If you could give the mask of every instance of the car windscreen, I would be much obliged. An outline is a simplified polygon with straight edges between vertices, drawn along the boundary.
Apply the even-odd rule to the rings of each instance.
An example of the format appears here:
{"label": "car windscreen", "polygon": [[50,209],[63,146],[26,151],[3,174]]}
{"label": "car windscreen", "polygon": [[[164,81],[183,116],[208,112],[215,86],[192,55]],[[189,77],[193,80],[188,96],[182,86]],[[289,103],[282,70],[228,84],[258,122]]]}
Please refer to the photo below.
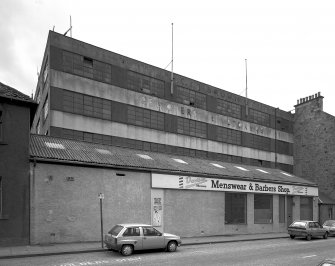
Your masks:
{"label": "car windscreen", "polygon": [[335,221],[331,220],[327,221],[322,225],[327,226],[335,226]]}
{"label": "car windscreen", "polygon": [[114,236],[117,236],[119,233],[123,228],[123,226],[117,225],[115,225],[108,233]]}
{"label": "car windscreen", "polygon": [[294,222],[294,223],[290,225],[290,227],[299,228],[306,228],[306,222]]}

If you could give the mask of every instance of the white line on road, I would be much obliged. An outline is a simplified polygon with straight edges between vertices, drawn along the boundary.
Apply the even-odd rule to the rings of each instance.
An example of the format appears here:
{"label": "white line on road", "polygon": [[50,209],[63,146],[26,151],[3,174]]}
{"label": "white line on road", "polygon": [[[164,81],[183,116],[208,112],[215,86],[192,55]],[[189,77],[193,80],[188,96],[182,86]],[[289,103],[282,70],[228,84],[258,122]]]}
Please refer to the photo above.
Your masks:
{"label": "white line on road", "polygon": [[316,255],[311,255],[302,257],[304,260],[304,258],[308,258],[318,256]]}

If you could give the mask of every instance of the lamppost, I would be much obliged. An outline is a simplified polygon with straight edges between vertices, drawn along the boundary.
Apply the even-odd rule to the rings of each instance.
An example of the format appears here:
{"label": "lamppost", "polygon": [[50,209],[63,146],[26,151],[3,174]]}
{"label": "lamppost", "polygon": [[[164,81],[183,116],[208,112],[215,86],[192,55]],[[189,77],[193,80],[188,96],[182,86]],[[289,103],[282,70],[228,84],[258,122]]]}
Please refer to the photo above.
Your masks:
{"label": "lamppost", "polygon": [[102,206],[102,202],[104,198],[104,194],[103,193],[99,193],[98,198],[99,196],[100,206],[100,213],[101,229],[101,247],[104,248],[103,241],[103,217]]}

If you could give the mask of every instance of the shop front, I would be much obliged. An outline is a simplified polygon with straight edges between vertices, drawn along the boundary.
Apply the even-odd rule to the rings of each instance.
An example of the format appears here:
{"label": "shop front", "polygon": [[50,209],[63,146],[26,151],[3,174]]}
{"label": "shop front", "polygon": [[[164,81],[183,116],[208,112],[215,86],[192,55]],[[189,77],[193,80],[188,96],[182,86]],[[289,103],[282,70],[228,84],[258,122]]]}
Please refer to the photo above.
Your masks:
{"label": "shop front", "polygon": [[178,175],[160,174],[152,173],[152,224],[164,230],[184,236],[218,235],[231,234],[265,233],[276,232],[285,232],[288,225],[294,220],[303,219],[318,220],[318,189],[314,186],[306,186],[294,184],[240,180]]}

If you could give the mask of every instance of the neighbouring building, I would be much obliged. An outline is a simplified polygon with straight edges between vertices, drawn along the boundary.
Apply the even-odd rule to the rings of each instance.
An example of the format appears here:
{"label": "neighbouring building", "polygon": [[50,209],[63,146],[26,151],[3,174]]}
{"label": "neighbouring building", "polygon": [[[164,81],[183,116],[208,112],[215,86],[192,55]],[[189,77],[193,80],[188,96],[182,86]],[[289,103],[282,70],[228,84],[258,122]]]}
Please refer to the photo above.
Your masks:
{"label": "neighbouring building", "polygon": [[105,222],[109,227],[115,222],[127,221],[152,223],[164,230],[187,236],[266,232],[283,232],[292,220],[301,218],[318,219],[317,202],[318,191],[315,183],[293,175],[293,114],[176,74],[172,83],[170,72],[62,35],[50,30],[34,99],[39,103],[32,127],[31,164],[31,239],[32,243],[99,240],[98,193],[104,193]]}
{"label": "neighbouring building", "polygon": [[29,243],[29,194],[30,190],[29,175],[29,150],[30,128],[37,105],[31,98],[23,94],[15,89],[0,82],[0,245],[16,245]]}
{"label": "neighbouring building", "polygon": [[299,99],[295,107],[294,124],[294,173],[307,179],[319,185],[320,222],[330,219],[335,219],[335,117],[323,111],[323,96],[319,93],[305,98]]}

